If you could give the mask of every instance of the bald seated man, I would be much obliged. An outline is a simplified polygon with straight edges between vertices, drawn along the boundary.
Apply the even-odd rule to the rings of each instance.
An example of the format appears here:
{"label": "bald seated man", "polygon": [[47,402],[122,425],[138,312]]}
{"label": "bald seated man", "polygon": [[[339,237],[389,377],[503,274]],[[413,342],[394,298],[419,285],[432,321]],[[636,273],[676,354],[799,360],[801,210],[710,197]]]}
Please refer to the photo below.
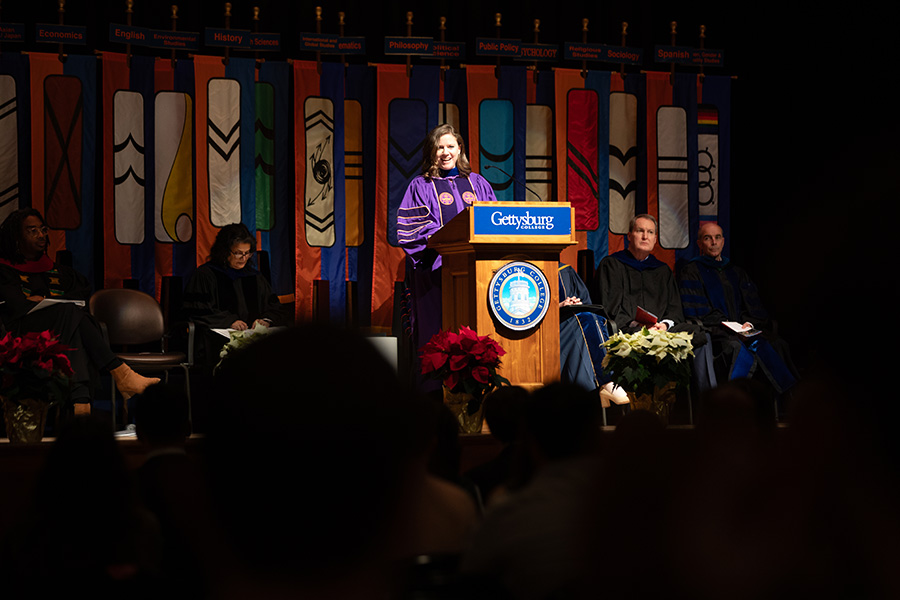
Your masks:
{"label": "bald seated man", "polygon": [[[772,330],[772,323],[760,300],[757,287],[745,270],[733,264],[723,253],[725,239],[722,228],[713,221],[701,224],[696,240],[701,255],[689,261],[679,272],[679,289],[685,317],[699,321],[712,338],[716,374],[719,382],[740,377],[752,377],[759,369],[777,393],[784,393],[796,383],[795,371],[791,363],[787,346]],[[723,322],[738,323],[744,335],[726,327]]]}

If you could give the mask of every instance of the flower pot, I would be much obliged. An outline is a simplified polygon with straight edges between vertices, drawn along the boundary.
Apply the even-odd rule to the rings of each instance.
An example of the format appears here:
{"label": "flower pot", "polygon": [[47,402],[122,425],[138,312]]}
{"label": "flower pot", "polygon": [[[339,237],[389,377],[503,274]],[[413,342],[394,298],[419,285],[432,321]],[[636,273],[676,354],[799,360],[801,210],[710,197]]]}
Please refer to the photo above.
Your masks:
{"label": "flower pot", "polygon": [[472,414],[468,414],[467,407],[469,402],[474,400],[473,394],[463,393],[452,393],[444,386],[443,391],[444,403],[449,407],[451,411],[457,419],[460,433],[467,434],[476,434],[481,433],[483,426],[484,412],[484,405],[483,398],[477,411]]}
{"label": "flower pot", "polygon": [[3,397],[2,404],[7,435],[10,443],[36,443],[41,441],[45,428],[49,406],[47,402],[34,399],[10,399]]}
{"label": "flower pot", "polygon": [[632,410],[647,410],[657,415],[666,427],[669,425],[669,419],[670,409],[675,400],[675,383],[671,382],[660,388],[655,388],[652,393],[637,393],[633,391],[626,391],[631,401]]}

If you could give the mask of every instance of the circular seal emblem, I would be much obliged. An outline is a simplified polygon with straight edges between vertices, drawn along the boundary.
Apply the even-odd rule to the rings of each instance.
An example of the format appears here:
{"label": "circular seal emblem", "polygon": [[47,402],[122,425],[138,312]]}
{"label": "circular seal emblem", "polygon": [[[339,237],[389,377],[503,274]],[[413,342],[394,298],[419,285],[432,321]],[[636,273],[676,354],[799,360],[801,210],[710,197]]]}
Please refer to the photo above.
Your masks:
{"label": "circular seal emblem", "polygon": [[507,328],[517,331],[532,329],[539,324],[547,312],[550,295],[547,279],[540,269],[527,262],[516,261],[508,263],[496,272],[491,281],[488,292],[488,301],[494,317]]}
{"label": "circular seal emblem", "polygon": [[466,191],[462,193],[462,199],[466,204],[470,205],[474,202],[476,198],[474,193],[470,191]]}
{"label": "circular seal emblem", "polygon": [[451,205],[455,202],[452,194],[448,192],[441,192],[438,197],[440,203],[444,205]]}

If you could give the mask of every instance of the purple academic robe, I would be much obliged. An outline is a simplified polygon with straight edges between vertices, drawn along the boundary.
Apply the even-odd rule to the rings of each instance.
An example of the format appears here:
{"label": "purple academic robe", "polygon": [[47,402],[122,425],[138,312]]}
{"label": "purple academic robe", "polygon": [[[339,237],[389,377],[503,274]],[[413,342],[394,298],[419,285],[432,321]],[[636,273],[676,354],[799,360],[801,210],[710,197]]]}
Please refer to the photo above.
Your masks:
{"label": "purple academic robe", "polygon": [[441,329],[442,321],[441,285],[441,256],[436,252],[426,248],[428,238],[474,201],[496,201],[495,196],[489,182],[475,172],[468,176],[469,186],[462,180],[466,177],[456,175],[428,180],[421,176],[414,178],[409,185],[398,210],[398,241],[408,255],[407,266],[407,281],[412,302],[413,340],[418,350]]}

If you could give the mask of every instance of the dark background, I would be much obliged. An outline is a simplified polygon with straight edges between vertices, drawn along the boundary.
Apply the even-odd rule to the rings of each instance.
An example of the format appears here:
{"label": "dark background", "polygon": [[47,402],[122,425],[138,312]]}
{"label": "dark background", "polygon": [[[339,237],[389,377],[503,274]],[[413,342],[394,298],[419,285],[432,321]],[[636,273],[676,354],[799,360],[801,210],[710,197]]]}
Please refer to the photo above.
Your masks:
{"label": "dark background", "polygon": [[[414,11],[412,35],[439,37],[438,18],[446,15],[448,41],[466,41],[469,62],[489,62],[474,58],[474,38],[496,36],[493,13],[503,13],[501,36],[533,41],[533,19],[541,19],[540,43],[581,41],[582,18],[589,18],[588,42],[619,45],[621,21],[629,22],[627,45],[644,48],[645,70],[666,70],[651,62],[654,44],[669,45],[670,21],[678,21],[677,45],[698,46],[699,25],[707,26],[706,48],[724,50],[725,67],[707,73],[734,75],[731,257],[750,271],[802,366],[846,358],[841,340],[854,330],[869,332],[889,327],[895,298],[894,273],[887,266],[896,233],[898,140],[897,45],[900,10],[871,7],[865,3],[841,4],[829,11],[794,8],[787,2],[746,3],[582,2],[464,2],[422,5],[416,2],[323,2],[322,32],[338,33],[338,11],[346,12],[346,36],[366,36],[370,56],[350,58],[350,62],[397,62],[382,55],[384,35],[406,35],[406,11]],[[252,6],[260,6],[259,31],[281,33],[283,51],[265,56],[276,59],[313,57],[298,50],[295,33],[315,31],[315,3],[267,0],[254,3],[233,1],[231,29],[252,29]],[[68,52],[124,49],[108,42],[108,22],[125,23],[125,1],[68,1],[64,22],[88,27],[88,47],[67,47]],[[55,46],[32,43],[35,22],[57,23],[56,0],[3,2],[0,22],[25,22],[28,44],[2,47],[7,50],[55,51]],[[179,2],[178,30],[201,32],[204,27],[224,27],[224,2]],[[132,24],[157,29],[170,29],[170,2],[137,0]],[[558,66],[579,67],[579,63],[561,61]],[[135,53],[153,53],[135,46]]]}

